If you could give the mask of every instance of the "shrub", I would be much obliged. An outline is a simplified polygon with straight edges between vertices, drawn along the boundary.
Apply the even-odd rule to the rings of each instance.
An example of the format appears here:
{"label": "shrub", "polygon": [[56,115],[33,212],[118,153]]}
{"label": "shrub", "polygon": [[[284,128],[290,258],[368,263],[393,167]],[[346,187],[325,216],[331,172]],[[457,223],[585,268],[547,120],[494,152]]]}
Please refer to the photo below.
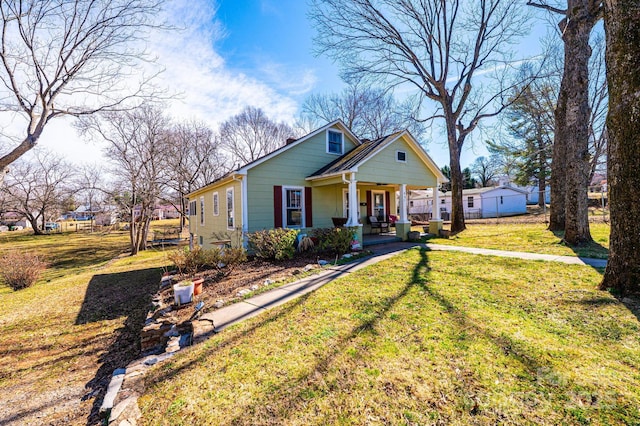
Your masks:
{"label": "shrub", "polygon": [[328,251],[340,255],[346,253],[351,250],[351,245],[356,233],[354,228],[347,228],[344,227],[340,228],[320,228],[314,229],[311,233],[312,237],[317,239],[319,249],[323,251]]}
{"label": "shrub", "polygon": [[291,259],[295,253],[295,249],[294,245],[297,237],[298,231],[279,228],[274,230],[265,230],[252,233],[248,235],[248,241],[249,247],[257,257],[265,259],[274,259],[276,260]]}
{"label": "shrub", "polygon": [[193,274],[199,271],[210,269],[220,270],[227,268],[230,272],[232,268],[246,260],[246,251],[242,248],[226,248],[222,249],[218,248],[204,249],[200,247],[195,247],[192,251],[188,248],[171,252],[166,256],[173,263],[180,273]]}
{"label": "shrub", "polygon": [[46,268],[46,263],[40,259],[37,255],[28,253],[23,253],[15,251],[11,251],[0,257],[0,279],[15,291],[29,287],[35,283]]}
{"label": "shrub", "polygon": [[221,250],[221,255],[219,259],[218,265],[222,264],[230,270],[236,266],[246,261],[247,257],[246,250],[243,248],[226,248]]}
{"label": "shrub", "polygon": [[313,239],[308,236],[303,236],[305,237],[302,237],[298,244],[297,250],[301,253],[309,251],[311,251],[315,248],[315,244],[313,240]]}

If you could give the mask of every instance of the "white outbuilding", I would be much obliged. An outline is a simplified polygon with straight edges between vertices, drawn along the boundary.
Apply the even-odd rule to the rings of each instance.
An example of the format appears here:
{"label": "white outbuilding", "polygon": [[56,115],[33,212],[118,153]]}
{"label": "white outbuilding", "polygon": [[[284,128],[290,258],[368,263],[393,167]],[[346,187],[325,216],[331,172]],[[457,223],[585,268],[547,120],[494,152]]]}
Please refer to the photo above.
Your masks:
{"label": "white outbuilding", "polygon": [[[504,186],[468,189],[463,190],[463,205],[465,218],[469,219],[478,218],[491,218],[526,214],[527,192],[521,189],[505,185]],[[433,210],[433,195],[431,191],[417,191],[410,197],[409,214],[425,214],[429,217]],[[451,191],[439,195],[439,207],[442,219],[448,220],[451,212]]]}

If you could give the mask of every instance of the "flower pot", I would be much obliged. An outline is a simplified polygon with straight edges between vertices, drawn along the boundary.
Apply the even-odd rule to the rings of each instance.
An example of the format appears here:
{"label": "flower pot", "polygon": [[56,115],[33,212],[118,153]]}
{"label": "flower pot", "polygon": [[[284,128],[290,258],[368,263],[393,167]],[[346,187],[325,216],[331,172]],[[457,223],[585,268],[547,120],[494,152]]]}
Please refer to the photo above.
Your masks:
{"label": "flower pot", "polygon": [[191,281],[184,281],[173,285],[175,303],[179,306],[179,305],[192,302],[194,294],[194,283]]}
{"label": "flower pot", "polygon": [[420,236],[420,232],[416,231],[411,231],[409,232],[408,233],[408,240],[411,241],[419,241],[421,237]]}
{"label": "flower pot", "polygon": [[193,280],[194,288],[194,296],[197,295],[201,294],[203,290],[203,285],[204,279],[202,278],[197,279]]}

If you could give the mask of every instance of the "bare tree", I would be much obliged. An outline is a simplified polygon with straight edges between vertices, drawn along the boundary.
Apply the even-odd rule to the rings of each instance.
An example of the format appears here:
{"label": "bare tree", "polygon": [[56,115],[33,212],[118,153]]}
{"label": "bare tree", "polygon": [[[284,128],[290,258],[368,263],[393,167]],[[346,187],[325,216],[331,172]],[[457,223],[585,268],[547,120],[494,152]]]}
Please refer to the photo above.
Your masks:
{"label": "bare tree", "polygon": [[551,201],[549,229],[556,231],[565,231],[564,240],[573,245],[584,244],[592,240],[589,230],[587,196],[589,170],[589,61],[592,51],[589,42],[592,30],[602,15],[602,0],[567,0],[565,9],[551,3],[558,3],[551,1],[528,1],[528,5],[534,6],[562,16],[559,27],[564,46],[564,66],[555,114],[555,127],[551,182]]}
{"label": "bare tree", "polygon": [[32,161],[21,161],[16,163],[7,176],[5,184],[0,188],[0,192],[4,193],[7,205],[5,207],[6,211],[21,214],[30,222],[35,234],[40,235],[45,234],[45,223],[54,219],[60,212],[60,202],[68,192],[67,183],[73,173],[73,168],[61,158],[43,151],[38,151]]}
{"label": "bare tree", "polygon": [[313,128],[319,127],[320,122],[330,122],[339,118],[346,124],[348,128],[361,138],[374,140],[398,131],[408,129],[414,137],[419,138],[424,134],[424,125],[414,118],[418,108],[414,99],[410,98],[403,102],[398,102],[391,93],[382,89],[369,86],[360,81],[349,84],[341,93],[327,95],[315,94],[308,97],[302,105],[302,116],[314,123]]}
{"label": "bare tree", "polygon": [[239,114],[232,117],[221,125],[219,133],[221,146],[230,154],[233,163],[247,164],[267,154],[284,145],[287,139],[296,136],[296,131],[285,123],[277,123],[269,119],[260,108],[248,106]]}
{"label": "bare tree", "polygon": [[140,251],[146,249],[149,226],[156,203],[161,193],[161,177],[166,155],[166,134],[170,124],[158,109],[145,105],[135,110],[105,113],[100,116],[89,117],[83,121],[83,130],[108,142],[106,153],[113,166],[112,173],[119,182],[113,197],[123,209],[130,224],[130,255],[135,255]]}
{"label": "bare tree", "polygon": [[611,228],[609,256],[603,280],[600,289],[610,289],[621,295],[640,293],[640,258],[637,251],[640,246],[640,205],[637,200],[637,189],[640,185],[640,145],[637,138],[640,133],[640,50],[640,5],[637,0],[606,0],[604,16],[607,43],[606,60],[610,107],[607,120],[609,142],[608,149],[608,175],[610,199]]}
{"label": "bare tree", "polygon": [[226,173],[229,169],[227,162],[220,149],[219,142],[214,136],[213,131],[203,123],[192,121],[176,125],[165,134],[166,142],[166,164],[164,168],[164,178],[165,184],[169,191],[165,200],[177,208],[181,216],[181,226],[184,227],[186,223],[187,203],[185,196],[194,190],[211,182]]}
{"label": "bare tree", "polygon": [[518,3],[510,0],[432,0],[428,1],[408,0],[313,0],[311,15],[318,33],[316,40],[320,53],[326,53],[342,64],[347,77],[364,76],[394,86],[403,84],[414,89],[422,99],[426,98],[436,103],[438,110],[431,119],[443,119],[449,148],[452,190],[452,205],[451,230],[456,233],[465,229],[462,199],[463,178],[460,163],[460,155],[465,141],[482,120],[499,114],[507,103],[510,88],[503,85],[504,80],[494,80],[495,84],[483,84],[477,77],[482,70],[485,83],[489,76],[506,70],[510,58],[509,45],[528,30],[527,17]]}
{"label": "bare tree", "polygon": [[0,1],[1,28],[0,43],[0,81],[6,92],[0,96],[0,111],[12,114],[20,119],[24,129],[7,151],[0,152],[0,183],[11,164],[35,146],[49,121],[62,116],[82,116],[105,110],[120,109],[144,96],[150,79],[141,74],[138,83],[131,79],[131,75],[139,75],[138,69],[146,57],[140,47],[149,29],[157,27],[155,20],[163,0],[25,0],[21,1]]}
{"label": "bare tree", "polygon": [[495,183],[495,179],[499,173],[499,162],[495,156],[487,157],[481,156],[476,159],[470,168],[471,172],[476,176],[481,187],[487,187],[492,185]]}
{"label": "bare tree", "polygon": [[606,169],[607,157],[606,153],[608,139],[606,123],[606,117],[608,110],[608,90],[605,61],[605,41],[603,35],[596,35],[591,44],[593,51],[589,65],[589,104],[590,108],[589,133],[590,168],[588,182],[591,182],[596,171]]}
{"label": "bare tree", "polygon": [[105,177],[106,171],[100,164],[92,164],[80,166],[73,183],[75,188],[76,199],[83,205],[87,207],[92,217],[90,223],[92,233],[93,231],[94,219],[97,213],[102,213],[106,200],[110,194]]}

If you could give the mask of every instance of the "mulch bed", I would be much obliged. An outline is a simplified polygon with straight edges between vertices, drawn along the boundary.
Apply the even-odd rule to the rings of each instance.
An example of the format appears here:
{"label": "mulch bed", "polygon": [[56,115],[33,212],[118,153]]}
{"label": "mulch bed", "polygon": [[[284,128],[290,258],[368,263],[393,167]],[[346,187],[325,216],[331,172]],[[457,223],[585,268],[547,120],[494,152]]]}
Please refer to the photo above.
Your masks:
{"label": "mulch bed", "polygon": [[[237,294],[240,290],[249,289],[256,285],[262,287],[267,279],[273,282],[289,279],[298,274],[308,265],[319,267],[317,263],[319,257],[315,254],[279,261],[267,261],[257,258],[253,258],[237,266],[226,276],[221,276],[215,270],[200,272],[194,275],[175,275],[173,281],[188,279],[204,278],[203,291],[200,295],[195,296],[195,303],[183,305],[178,308],[174,306],[174,314],[179,322],[186,321],[192,316],[194,304],[201,301],[205,303],[204,312],[215,310],[214,305],[221,300],[227,303],[240,298]],[[161,294],[164,302],[168,305],[173,304],[173,289],[169,286]]]}

